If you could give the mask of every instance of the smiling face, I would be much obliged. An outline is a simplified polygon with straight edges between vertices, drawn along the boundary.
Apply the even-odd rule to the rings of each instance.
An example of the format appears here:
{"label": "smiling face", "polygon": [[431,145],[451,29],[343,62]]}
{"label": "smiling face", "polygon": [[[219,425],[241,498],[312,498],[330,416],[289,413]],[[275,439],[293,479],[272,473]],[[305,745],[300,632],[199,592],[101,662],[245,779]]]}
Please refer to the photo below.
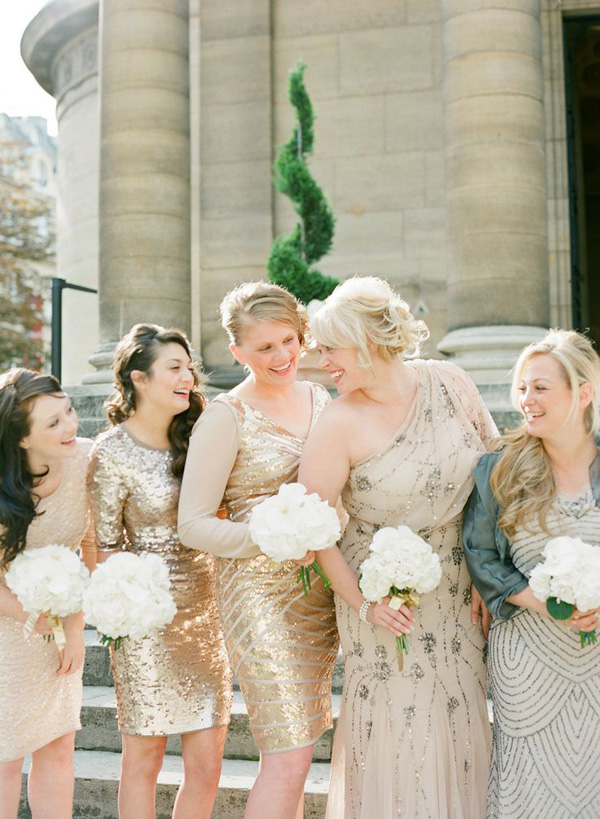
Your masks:
{"label": "smiling face", "polygon": [[521,410],[525,417],[528,432],[532,435],[543,439],[553,437],[558,433],[564,432],[579,424],[583,425],[583,415],[591,395],[588,384],[582,384],[579,388],[576,412],[572,414],[573,394],[562,366],[551,354],[538,354],[531,357],[524,368],[519,386]]}
{"label": "smiling face", "polygon": [[340,395],[349,393],[355,390],[370,386],[375,382],[375,377],[371,370],[359,365],[358,349],[354,347],[334,349],[318,343],[317,347],[320,357],[319,366],[328,371]]}
{"label": "smiling face", "polygon": [[288,324],[280,322],[261,321],[248,323],[244,327],[238,344],[230,344],[230,350],[238,362],[248,367],[256,381],[269,386],[288,385],[296,379],[301,346],[297,331]]}
{"label": "smiling face", "polygon": [[76,452],[76,436],[78,424],[78,418],[68,396],[60,394],[44,394],[35,398],[29,413],[30,429],[28,435],[21,440],[20,445],[26,452],[29,465],[32,472],[37,472],[41,468],[48,466],[61,459],[70,457]]}
{"label": "smiling face", "polygon": [[188,409],[190,392],[194,384],[193,365],[190,357],[184,347],[175,342],[160,345],[158,353],[148,373],[135,370],[130,374],[136,393],[136,406],[144,405],[172,417]]}

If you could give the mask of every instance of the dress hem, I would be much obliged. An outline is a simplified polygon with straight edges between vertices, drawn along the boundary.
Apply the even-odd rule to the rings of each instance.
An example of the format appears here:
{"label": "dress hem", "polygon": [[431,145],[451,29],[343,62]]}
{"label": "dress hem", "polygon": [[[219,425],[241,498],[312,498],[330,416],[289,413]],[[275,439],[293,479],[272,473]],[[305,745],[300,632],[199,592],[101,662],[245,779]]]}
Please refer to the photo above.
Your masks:
{"label": "dress hem", "polygon": [[81,722],[79,721],[66,730],[62,730],[55,734],[49,739],[41,744],[37,744],[34,748],[30,748],[14,756],[11,755],[11,758],[4,758],[0,757],[0,764],[18,761],[19,759],[23,759],[61,737],[71,733],[75,733],[81,729]]}

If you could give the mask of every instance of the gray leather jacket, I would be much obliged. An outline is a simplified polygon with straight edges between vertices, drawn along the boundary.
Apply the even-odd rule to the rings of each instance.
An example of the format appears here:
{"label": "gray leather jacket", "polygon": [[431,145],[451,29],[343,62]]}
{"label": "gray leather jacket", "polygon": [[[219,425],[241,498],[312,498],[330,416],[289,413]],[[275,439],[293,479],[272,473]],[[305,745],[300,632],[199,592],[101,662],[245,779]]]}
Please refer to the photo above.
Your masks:
{"label": "gray leather jacket", "polygon": [[[515,567],[510,557],[508,540],[497,524],[502,511],[490,488],[489,477],[502,452],[483,455],[473,473],[475,485],[466,507],[463,528],[463,543],[468,568],[476,587],[495,618],[510,619],[520,608],[506,601],[508,597],[523,590],[528,584],[528,578]],[[600,450],[590,468],[590,481],[596,504],[600,508]],[[600,437],[596,437],[596,443],[600,448]]]}

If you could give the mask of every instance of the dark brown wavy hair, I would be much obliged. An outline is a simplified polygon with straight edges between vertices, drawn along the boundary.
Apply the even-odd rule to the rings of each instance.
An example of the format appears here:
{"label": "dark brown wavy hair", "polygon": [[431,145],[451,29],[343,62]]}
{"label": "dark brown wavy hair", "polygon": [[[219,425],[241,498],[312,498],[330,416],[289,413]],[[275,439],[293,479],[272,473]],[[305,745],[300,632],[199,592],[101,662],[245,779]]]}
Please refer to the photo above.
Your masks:
{"label": "dark brown wavy hair", "polygon": [[[137,324],[121,339],[115,351],[114,360],[115,392],[108,400],[105,405],[110,423],[116,425],[124,422],[132,415],[136,407],[136,392],[131,376],[132,371],[140,371],[149,375],[162,346],[172,343],[180,345],[192,359],[193,352],[190,343],[184,333],[176,329],[166,329],[158,325],[150,324]],[[176,478],[182,476],[188,449],[190,432],[205,406],[206,400],[199,387],[200,379],[195,365],[193,368],[194,384],[189,397],[190,404],[188,409],[174,416],[168,430],[168,437],[173,458],[171,469]]]}
{"label": "dark brown wavy hair", "polygon": [[36,509],[39,500],[33,491],[34,479],[42,477],[44,473],[37,475],[30,472],[25,451],[19,443],[30,433],[30,414],[37,397],[44,395],[65,396],[57,379],[50,375],[44,375],[22,368],[14,368],[0,375],[0,567],[6,567],[25,547],[28,528],[38,513]]}

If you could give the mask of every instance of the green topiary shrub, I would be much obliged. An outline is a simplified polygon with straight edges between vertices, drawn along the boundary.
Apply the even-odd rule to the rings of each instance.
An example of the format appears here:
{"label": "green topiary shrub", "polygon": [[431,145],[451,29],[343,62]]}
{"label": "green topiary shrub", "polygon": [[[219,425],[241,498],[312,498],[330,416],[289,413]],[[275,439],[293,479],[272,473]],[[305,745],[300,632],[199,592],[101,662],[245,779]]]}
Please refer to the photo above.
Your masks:
{"label": "green topiary shrub", "polygon": [[286,288],[305,304],[312,299],[325,299],[338,284],[338,280],[320,273],[313,265],[331,250],[333,241],[335,217],[321,189],[311,176],[307,166],[307,156],[312,154],[314,138],[313,127],[314,117],[311,102],[305,87],[303,77],[306,65],[300,62],[290,73],[289,96],[297,115],[297,121],[291,138],[279,151],[274,163],[274,183],[278,190],[289,197],[300,220],[289,235],[277,237],[273,243],[267,266],[270,281]]}

